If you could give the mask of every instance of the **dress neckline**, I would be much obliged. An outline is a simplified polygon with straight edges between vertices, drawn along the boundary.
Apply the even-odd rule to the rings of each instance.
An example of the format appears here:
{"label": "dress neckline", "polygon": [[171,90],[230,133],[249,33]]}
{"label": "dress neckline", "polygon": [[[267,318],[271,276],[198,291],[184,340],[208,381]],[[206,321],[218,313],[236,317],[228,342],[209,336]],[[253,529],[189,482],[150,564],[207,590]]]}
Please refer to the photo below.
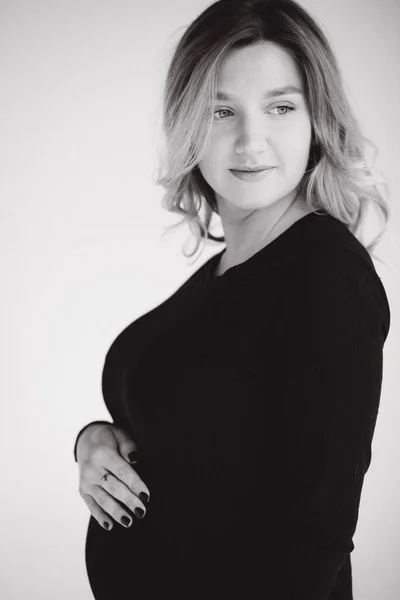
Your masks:
{"label": "dress neckline", "polygon": [[216,282],[225,281],[232,276],[245,271],[251,270],[258,265],[259,261],[264,259],[266,254],[275,254],[283,244],[298,233],[303,226],[321,216],[331,216],[329,215],[321,215],[311,211],[299,219],[292,224],[278,236],[247,259],[241,263],[232,266],[225,270],[222,275],[215,275],[218,266],[223,255],[226,251],[226,247],[220,252],[214,255],[206,264],[206,268],[204,273],[205,279],[209,282]]}

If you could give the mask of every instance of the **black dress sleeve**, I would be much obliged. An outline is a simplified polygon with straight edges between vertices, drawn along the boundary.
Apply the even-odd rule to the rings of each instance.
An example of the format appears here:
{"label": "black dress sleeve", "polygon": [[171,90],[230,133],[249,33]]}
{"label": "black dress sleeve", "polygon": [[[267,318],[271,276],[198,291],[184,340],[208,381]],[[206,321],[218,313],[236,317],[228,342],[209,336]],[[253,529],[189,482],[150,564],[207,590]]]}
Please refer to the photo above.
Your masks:
{"label": "black dress sleeve", "polygon": [[383,365],[383,346],[389,330],[390,312],[383,286],[373,267],[344,248],[330,252],[308,254],[297,270],[281,303],[276,323],[278,332],[277,359],[281,365],[271,377],[279,376],[279,404],[284,415],[285,429],[278,443],[279,449],[287,459],[284,481],[285,498],[277,525],[276,549],[281,551],[282,561],[271,583],[276,598],[328,600],[339,573],[354,547],[352,540],[356,527],[363,480],[371,460],[371,445],[379,408]]}

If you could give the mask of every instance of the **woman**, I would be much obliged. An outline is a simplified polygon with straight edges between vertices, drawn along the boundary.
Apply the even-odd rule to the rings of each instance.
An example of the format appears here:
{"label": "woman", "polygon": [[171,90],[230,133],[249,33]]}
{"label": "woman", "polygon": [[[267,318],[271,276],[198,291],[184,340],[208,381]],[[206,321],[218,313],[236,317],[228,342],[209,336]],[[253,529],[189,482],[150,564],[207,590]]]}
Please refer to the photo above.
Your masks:
{"label": "woman", "polygon": [[[206,238],[226,242],[226,248],[206,262],[166,301],[135,321],[118,336],[107,353],[103,374],[103,396],[114,423],[94,422],[79,433],[75,450],[80,472],[80,492],[91,513],[86,544],[86,565],[96,600],[123,598],[343,600],[352,599],[351,555],[363,480],[371,459],[371,446],[379,405],[382,375],[382,351],[390,326],[389,304],[369,253],[376,243],[366,248],[355,235],[369,202],[375,202],[388,220],[390,211],[364,161],[364,141],[344,93],[335,58],[324,34],[314,20],[293,0],[219,1],[209,7],[188,28],[175,51],[167,77],[163,120],[167,142],[166,171],[159,181],[166,189],[165,206],[187,218],[198,243]],[[208,231],[213,211],[221,217],[224,238],[214,238]]]}

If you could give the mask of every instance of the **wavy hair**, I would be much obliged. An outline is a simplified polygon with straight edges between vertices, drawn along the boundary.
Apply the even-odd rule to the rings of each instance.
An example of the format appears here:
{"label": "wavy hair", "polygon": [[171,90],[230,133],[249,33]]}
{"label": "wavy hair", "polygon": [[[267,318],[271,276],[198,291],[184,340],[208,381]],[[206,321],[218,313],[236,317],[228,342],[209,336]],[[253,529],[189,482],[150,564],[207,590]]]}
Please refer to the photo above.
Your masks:
{"label": "wavy hair", "polygon": [[[182,252],[187,257],[193,256],[202,243],[201,255],[208,240],[225,243],[224,237],[216,237],[209,232],[213,213],[219,214],[214,191],[202,175],[198,166],[206,151],[213,127],[213,109],[219,67],[230,51],[263,42],[272,42],[287,50],[296,61],[304,81],[305,97],[311,120],[312,135],[308,165],[297,190],[305,197],[307,205],[317,214],[329,214],[345,224],[373,257],[373,250],[383,237],[390,217],[390,208],[384,197],[378,190],[378,186],[387,187],[382,176],[374,176],[367,164],[366,155],[368,147],[375,149],[373,163],[378,153],[373,143],[363,136],[346,96],[339,67],[329,41],[316,21],[295,0],[219,0],[211,5],[195,19],[185,31],[175,49],[167,72],[163,97],[162,123],[158,172],[155,184],[163,186],[162,208],[184,217],[180,222],[165,229],[169,230],[187,223],[195,239],[195,249],[190,253]],[[371,202],[383,212],[384,225],[379,235],[367,246],[363,241],[359,231]]]}

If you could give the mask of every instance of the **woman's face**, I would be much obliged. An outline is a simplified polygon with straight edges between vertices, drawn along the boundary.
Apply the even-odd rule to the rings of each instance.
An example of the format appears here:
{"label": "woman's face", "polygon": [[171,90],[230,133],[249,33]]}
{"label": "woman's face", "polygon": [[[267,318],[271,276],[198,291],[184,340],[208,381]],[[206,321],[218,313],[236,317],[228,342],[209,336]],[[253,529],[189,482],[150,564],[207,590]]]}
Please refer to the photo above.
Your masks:
{"label": "woman's face", "polygon": [[[304,87],[294,59],[288,51],[272,43],[267,42],[233,51],[222,63],[218,75],[218,96],[214,108],[214,121],[211,139],[205,156],[198,165],[205,179],[215,191],[219,209],[221,214],[221,202],[233,207],[252,210],[269,206],[296,193],[296,189],[304,174],[308,162],[311,138],[311,123],[303,92]],[[252,166],[267,165],[274,168],[265,171],[262,178],[242,181],[231,170]],[[298,89],[283,91],[289,87]]]}

